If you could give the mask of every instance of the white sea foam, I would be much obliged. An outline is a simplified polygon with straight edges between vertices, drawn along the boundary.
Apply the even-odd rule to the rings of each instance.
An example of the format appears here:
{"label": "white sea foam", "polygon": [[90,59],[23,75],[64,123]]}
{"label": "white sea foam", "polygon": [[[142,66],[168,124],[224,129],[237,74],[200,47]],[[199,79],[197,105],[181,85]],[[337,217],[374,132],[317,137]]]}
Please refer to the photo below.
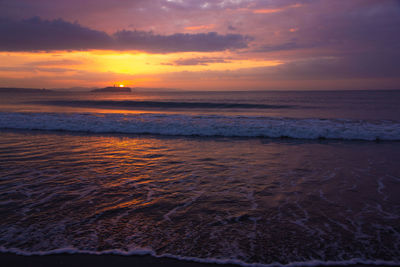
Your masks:
{"label": "white sea foam", "polygon": [[63,248],[46,251],[39,251],[31,252],[18,249],[8,249],[0,246],[0,253],[12,253],[25,256],[40,256],[62,254],[78,254],[101,255],[139,256],[147,255],[159,258],[170,258],[185,261],[189,261],[201,263],[220,264],[233,264],[248,267],[284,267],[313,266],[343,266],[361,264],[383,266],[399,266],[399,262],[379,260],[368,260],[359,258],[355,258],[347,260],[337,261],[329,261],[313,260],[301,262],[293,262],[286,264],[276,262],[268,264],[256,263],[248,263],[240,260],[230,259],[202,258],[190,257],[168,254],[157,255],[154,251],[147,249],[137,249],[129,251],[117,250],[119,249],[100,251],[81,250],[74,248]]}
{"label": "white sea foam", "polygon": [[137,114],[133,115],[113,114],[84,114],[42,113],[8,113],[2,112],[0,116],[0,128],[5,129],[50,130],[75,131],[97,133],[157,134],[163,135],[204,136],[255,137],[267,137],[274,138],[285,137],[301,139],[316,139],[320,138],[331,139],[360,140],[400,140],[400,121],[375,121],[307,118],[303,119],[285,118],[276,118],[256,116],[236,116],[202,115]]}

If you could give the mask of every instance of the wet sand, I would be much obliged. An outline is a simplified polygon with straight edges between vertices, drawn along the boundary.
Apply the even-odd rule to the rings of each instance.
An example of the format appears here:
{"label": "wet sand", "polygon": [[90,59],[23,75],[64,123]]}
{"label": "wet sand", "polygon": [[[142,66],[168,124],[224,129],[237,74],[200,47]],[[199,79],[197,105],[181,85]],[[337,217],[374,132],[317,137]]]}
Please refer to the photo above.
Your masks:
{"label": "wet sand", "polygon": [[[87,266],[106,267],[110,266],[121,267],[147,266],[158,267],[216,267],[220,266],[225,267],[237,267],[241,265],[227,264],[200,263],[196,262],[179,260],[170,258],[158,258],[146,255],[142,256],[130,256],[108,255],[73,254],[60,254],[41,256],[23,256],[10,253],[0,253],[0,260],[2,266],[13,267],[50,267],[54,266],[61,267],[74,267]],[[363,267],[367,267],[378,266],[376,265],[371,265],[356,264],[352,265],[340,265],[340,266]],[[334,265],[328,265],[334,267]]]}
{"label": "wet sand", "polygon": [[66,266],[70,267],[91,266],[101,267],[112,266],[118,267],[149,266],[155,267],[160,266],[166,267],[173,266],[179,267],[183,266],[194,267],[204,267],[221,266],[232,267],[238,265],[223,265],[199,263],[188,261],[183,261],[170,258],[158,258],[146,255],[144,256],[130,256],[108,255],[73,254],[60,254],[41,256],[23,256],[10,253],[0,253],[0,260],[2,266],[13,267],[37,267]]}

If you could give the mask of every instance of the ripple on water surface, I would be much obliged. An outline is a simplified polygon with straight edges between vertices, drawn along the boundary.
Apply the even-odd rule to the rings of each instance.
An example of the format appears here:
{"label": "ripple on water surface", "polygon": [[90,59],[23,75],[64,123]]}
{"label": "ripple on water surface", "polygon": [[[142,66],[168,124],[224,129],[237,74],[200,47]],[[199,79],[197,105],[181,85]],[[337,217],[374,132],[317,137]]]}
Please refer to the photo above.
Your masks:
{"label": "ripple on water surface", "polygon": [[323,141],[273,141],[265,139],[203,138],[171,138],[134,136],[76,135],[37,132],[0,132],[0,210],[2,217],[0,224],[0,248],[4,251],[18,251],[26,253],[39,253],[65,249],[96,252],[111,250],[122,253],[133,253],[146,250],[158,255],[168,254],[183,257],[226,260],[250,263],[282,263],[318,261],[347,261],[399,263],[400,173],[397,163],[400,158],[400,143],[386,143]]}

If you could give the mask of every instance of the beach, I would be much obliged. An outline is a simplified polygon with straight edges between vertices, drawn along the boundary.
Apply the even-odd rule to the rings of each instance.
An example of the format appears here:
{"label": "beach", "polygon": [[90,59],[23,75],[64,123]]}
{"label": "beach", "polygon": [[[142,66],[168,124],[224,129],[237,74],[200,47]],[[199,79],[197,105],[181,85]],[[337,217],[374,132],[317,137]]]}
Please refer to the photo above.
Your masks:
{"label": "beach", "polygon": [[76,255],[61,254],[45,256],[20,256],[13,254],[1,253],[0,256],[1,262],[6,266],[14,266],[18,267],[29,266],[35,267],[60,266],[69,266],[73,267],[78,266],[97,266],[101,267],[112,266],[119,266],[123,267],[132,266],[186,266],[192,267],[221,266],[233,267],[238,265],[219,265],[176,260],[169,258],[157,258],[149,256],[128,256],[104,255],[74,254]]}
{"label": "beach", "polygon": [[[28,103],[23,97],[11,108],[5,102],[0,113],[0,213],[0,247],[2,261],[14,266],[57,266],[112,265],[201,266],[206,263],[226,263],[243,266],[298,266],[339,265],[354,266],[358,264],[381,265],[396,265],[399,261],[399,189],[400,129],[393,110],[386,109],[386,113],[375,112],[367,119],[357,111],[370,104],[369,97],[376,98],[376,92],[364,94],[364,103],[345,105],[327,107],[332,95],[316,94],[328,103],[321,108],[321,118],[308,118],[309,106],[299,108],[299,97],[309,98],[310,94],[293,93],[293,103],[288,100],[288,94],[255,94],[253,100],[240,100],[241,94],[216,94],[211,98],[205,95],[121,95],[113,98],[92,100],[83,103],[73,99],[100,98],[96,95],[64,95],[40,96]],[[388,102],[398,95],[385,92],[382,97],[389,95]],[[181,103],[174,107],[174,101]]]}
{"label": "beach", "polygon": [[[233,267],[241,265],[225,264],[220,264],[204,263],[189,261],[178,260],[169,258],[157,258],[149,256],[129,256],[107,255],[100,255],[78,254],[73,255],[65,254],[60,254],[44,256],[23,256],[7,253],[0,253],[1,262],[7,266],[23,267],[27,266],[38,267],[44,267],[57,266],[61,267],[66,266],[74,267],[87,266],[96,266],[100,267],[117,266],[123,267],[134,266],[148,266],[165,267],[174,266],[181,267],[179,266],[198,267]],[[348,264],[345,266],[358,267],[370,267],[378,265],[356,264]],[[324,265],[310,264],[309,266],[328,266],[335,267],[344,265]],[[302,266],[300,265],[292,265],[295,266]]]}
{"label": "beach", "polygon": [[351,267],[400,266],[400,0],[355,0],[347,1],[317,0],[74,0],[64,1],[0,0],[0,265],[8,267],[86,266],[293,267]]}

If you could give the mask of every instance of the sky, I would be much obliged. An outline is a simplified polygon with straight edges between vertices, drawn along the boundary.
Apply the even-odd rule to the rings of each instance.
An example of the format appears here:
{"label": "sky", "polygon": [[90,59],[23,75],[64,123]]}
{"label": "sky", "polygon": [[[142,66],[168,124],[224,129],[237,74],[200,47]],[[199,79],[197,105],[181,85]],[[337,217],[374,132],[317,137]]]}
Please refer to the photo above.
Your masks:
{"label": "sky", "polygon": [[192,90],[323,90],[400,89],[400,0],[167,0],[0,0],[0,87],[60,88],[81,87],[102,87],[118,84],[135,87],[172,88]]}

